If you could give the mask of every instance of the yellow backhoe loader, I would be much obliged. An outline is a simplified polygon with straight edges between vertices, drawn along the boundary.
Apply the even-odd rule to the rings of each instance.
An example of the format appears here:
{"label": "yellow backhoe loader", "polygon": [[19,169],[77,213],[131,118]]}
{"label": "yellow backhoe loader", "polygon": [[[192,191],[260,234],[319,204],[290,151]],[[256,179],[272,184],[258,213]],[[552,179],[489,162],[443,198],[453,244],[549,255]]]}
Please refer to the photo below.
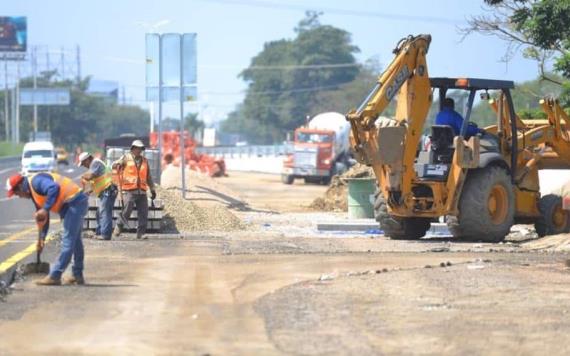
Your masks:
{"label": "yellow backhoe loader", "polygon": [[[389,66],[380,76],[375,86],[360,106],[346,114],[351,126],[351,144],[357,161],[372,167],[377,178],[378,188],[375,204],[375,217],[387,236],[396,239],[418,239],[425,235],[432,222],[444,216],[452,234],[456,237],[486,241],[502,241],[509,232],[514,223],[534,224],[540,236],[570,231],[569,213],[562,209],[561,197],[552,195],[540,197],[538,169],[570,169],[570,119],[555,99],[543,99],[540,103],[548,118],[544,120],[522,120],[516,115],[510,91],[515,86],[512,81],[465,78],[429,78],[426,57],[431,40],[430,34],[403,38],[394,50],[395,58]],[[449,90],[465,90],[468,96],[462,130],[457,136],[450,126],[436,125],[425,127],[433,96],[437,94],[440,109]],[[496,115],[496,124],[484,128],[484,133],[468,137],[467,133],[473,104],[477,94],[489,102]],[[396,114],[394,119],[378,118],[395,97]],[[431,133],[429,145],[420,144],[424,130]]]}

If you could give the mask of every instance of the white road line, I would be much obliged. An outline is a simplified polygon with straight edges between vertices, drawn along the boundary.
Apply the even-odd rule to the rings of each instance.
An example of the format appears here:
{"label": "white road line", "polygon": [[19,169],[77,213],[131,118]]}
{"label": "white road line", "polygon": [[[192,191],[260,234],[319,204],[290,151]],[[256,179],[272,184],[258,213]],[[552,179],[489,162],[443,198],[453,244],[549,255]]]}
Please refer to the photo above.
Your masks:
{"label": "white road line", "polygon": [[8,168],[1,170],[0,169],[0,174],[1,174],[11,171],[16,171],[17,169],[17,167],[11,167],[13,168]]}

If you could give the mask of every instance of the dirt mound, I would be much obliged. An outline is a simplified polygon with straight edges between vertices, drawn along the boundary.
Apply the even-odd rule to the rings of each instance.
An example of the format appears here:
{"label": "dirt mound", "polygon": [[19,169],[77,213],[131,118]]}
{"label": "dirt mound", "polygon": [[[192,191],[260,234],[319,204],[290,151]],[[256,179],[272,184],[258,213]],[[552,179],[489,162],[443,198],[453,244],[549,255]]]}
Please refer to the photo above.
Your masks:
{"label": "dirt mound", "polygon": [[373,177],[374,173],[371,167],[356,163],[356,165],[340,176],[336,175],[332,177],[331,182],[324,196],[315,199],[309,207],[312,209],[322,211],[348,211],[348,201],[347,203],[348,190],[346,178],[360,178]]}
{"label": "dirt mound", "polygon": [[164,202],[164,216],[162,230],[164,232],[184,232],[207,231],[232,231],[245,229],[245,224],[229,210],[221,205],[207,206],[202,207],[191,201],[182,198],[180,190],[176,189],[168,189],[158,188],[158,195]]}
{"label": "dirt mound", "polygon": [[359,163],[357,163],[346,172],[340,176],[342,177],[340,178],[361,178],[374,177],[374,172],[372,168],[365,165],[363,165]]}

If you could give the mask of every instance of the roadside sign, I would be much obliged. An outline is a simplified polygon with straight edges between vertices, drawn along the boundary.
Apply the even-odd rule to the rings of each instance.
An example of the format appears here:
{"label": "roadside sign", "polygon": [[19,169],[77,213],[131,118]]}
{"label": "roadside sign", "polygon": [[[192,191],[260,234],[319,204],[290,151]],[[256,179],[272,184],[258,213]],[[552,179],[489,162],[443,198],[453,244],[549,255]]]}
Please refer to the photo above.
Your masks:
{"label": "roadside sign", "polygon": [[20,88],[20,105],[24,106],[43,105],[51,106],[62,105],[70,105],[70,90],[67,88]]}

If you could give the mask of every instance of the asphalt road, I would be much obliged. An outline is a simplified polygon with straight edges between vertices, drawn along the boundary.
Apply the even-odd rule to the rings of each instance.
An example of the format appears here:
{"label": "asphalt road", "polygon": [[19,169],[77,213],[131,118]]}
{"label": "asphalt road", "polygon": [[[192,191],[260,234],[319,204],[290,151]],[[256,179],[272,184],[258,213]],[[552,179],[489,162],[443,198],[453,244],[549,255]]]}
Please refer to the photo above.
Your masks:
{"label": "asphalt road", "polygon": [[[20,160],[12,160],[4,161],[0,160],[0,182],[1,186],[0,201],[0,265],[16,254],[35,242],[37,235],[33,219],[33,214],[35,210],[34,205],[28,200],[15,198],[7,198],[5,188],[7,179],[20,170]],[[74,178],[80,174],[78,168],[70,166],[60,166],[58,170],[61,174]],[[51,221],[56,229],[59,217],[52,214]],[[0,280],[8,278],[10,273],[3,273],[0,269]]]}

